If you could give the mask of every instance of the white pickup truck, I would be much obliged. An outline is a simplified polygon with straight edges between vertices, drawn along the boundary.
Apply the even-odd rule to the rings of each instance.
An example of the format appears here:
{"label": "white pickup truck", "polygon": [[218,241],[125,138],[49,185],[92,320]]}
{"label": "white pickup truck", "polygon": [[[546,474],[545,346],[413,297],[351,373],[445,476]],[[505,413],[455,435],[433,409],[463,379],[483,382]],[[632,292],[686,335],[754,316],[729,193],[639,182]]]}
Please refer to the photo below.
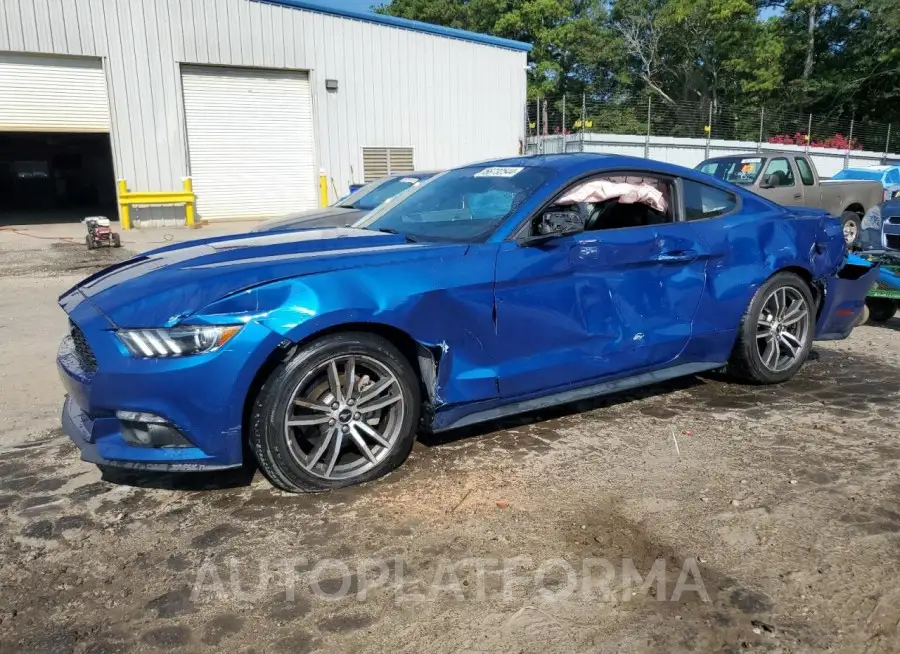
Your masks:
{"label": "white pickup truck", "polygon": [[795,205],[821,208],[842,219],[845,240],[850,244],[855,243],[859,236],[862,217],[868,209],[881,203],[884,198],[884,190],[881,182],[860,180],[830,180],[820,179],[813,162],[801,152],[766,151],[761,153],[737,154],[707,159],[699,164],[695,169],[720,179],[747,187],[756,193],[782,205]]}

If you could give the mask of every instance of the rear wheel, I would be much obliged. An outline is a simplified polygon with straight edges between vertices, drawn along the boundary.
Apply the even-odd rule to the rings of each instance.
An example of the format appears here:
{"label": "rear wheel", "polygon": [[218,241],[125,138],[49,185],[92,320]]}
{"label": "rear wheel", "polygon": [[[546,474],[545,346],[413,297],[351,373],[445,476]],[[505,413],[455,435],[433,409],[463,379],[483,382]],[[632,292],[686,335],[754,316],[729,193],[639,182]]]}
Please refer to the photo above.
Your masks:
{"label": "rear wheel", "polygon": [[90,250],[95,249],[96,245],[94,240],[91,235],[87,235],[85,238],[85,242],[88,249]]}
{"label": "rear wheel", "polygon": [[859,239],[861,227],[861,217],[856,213],[852,211],[844,211],[841,217],[842,229],[845,242],[849,245],[855,244]]}
{"label": "rear wheel", "polygon": [[735,346],[728,364],[728,372],[741,380],[762,384],[770,384],[783,382],[793,377],[807,358],[812,342],[814,326],[814,304],[809,287],[800,277],[793,273],[783,272],[775,275],[758,289],[743,317]]}
{"label": "rear wheel", "polygon": [[895,315],[897,308],[897,301],[887,298],[866,298],[866,306],[869,311],[869,315],[868,319],[870,322],[877,323],[885,322],[890,319]]}
{"label": "rear wheel", "polygon": [[408,456],[414,442],[420,413],[419,382],[408,360],[388,341],[376,335],[364,333],[344,333],[324,337],[309,344],[275,370],[261,389],[252,413],[249,442],[262,470],[274,485],[288,492],[314,492],[354,485],[378,478],[400,466]]}

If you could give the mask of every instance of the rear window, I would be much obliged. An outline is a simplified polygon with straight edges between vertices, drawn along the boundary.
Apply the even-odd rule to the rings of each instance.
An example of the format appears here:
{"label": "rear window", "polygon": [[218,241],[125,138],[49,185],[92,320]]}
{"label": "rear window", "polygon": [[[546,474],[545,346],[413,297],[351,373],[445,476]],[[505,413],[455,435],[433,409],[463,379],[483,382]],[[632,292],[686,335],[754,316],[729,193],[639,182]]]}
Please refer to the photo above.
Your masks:
{"label": "rear window", "polygon": [[764,157],[723,157],[705,161],[698,165],[696,169],[720,180],[743,185],[751,185],[755,183],[766,161]]}
{"label": "rear window", "polygon": [[811,168],[808,162],[804,158],[798,157],[795,160],[803,185],[809,186],[814,185],[814,176]]}
{"label": "rear window", "polygon": [[735,194],[689,180],[685,179],[683,183],[685,217],[688,221],[708,219],[722,216],[732,213],[737,207],[738,199]]}

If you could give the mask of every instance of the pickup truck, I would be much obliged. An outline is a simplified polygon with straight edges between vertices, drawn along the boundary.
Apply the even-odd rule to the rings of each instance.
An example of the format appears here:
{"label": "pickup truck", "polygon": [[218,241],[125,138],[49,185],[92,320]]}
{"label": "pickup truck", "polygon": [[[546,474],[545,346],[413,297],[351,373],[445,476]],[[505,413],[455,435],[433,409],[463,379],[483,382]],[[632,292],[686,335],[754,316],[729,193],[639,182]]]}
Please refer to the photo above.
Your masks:
{"label": "pickup truck", "polygon": [[880,182],[857,180],[832,180],[820,179],[814,163],[801,152],[766,151],[761,153],[739,154],[707,159],[699,164],[696,169],[719,179],[740,185],[758,194],[782,205],[795,205],[813,207],[825,210],[841,219],[845,239],[848,244],[854,244],[859,237],[862,218],[868,209],[881,203],[884,198],[884,190]]}

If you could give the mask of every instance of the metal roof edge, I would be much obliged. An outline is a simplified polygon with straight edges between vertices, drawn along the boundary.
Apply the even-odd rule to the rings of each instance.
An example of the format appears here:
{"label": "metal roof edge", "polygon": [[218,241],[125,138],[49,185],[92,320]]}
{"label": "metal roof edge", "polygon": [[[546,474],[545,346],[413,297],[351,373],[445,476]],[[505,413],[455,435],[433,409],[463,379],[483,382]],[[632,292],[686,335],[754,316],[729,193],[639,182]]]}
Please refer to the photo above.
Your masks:
{"label": "metal roof edge", "polygon": [[399,28],[504,48],[524,52],[530,52],[533,46],[527,43],[459,29],[440,26],[422,22],[380,14],[349,10],[309,0],[250,0],[257,2],[295,8]]}

